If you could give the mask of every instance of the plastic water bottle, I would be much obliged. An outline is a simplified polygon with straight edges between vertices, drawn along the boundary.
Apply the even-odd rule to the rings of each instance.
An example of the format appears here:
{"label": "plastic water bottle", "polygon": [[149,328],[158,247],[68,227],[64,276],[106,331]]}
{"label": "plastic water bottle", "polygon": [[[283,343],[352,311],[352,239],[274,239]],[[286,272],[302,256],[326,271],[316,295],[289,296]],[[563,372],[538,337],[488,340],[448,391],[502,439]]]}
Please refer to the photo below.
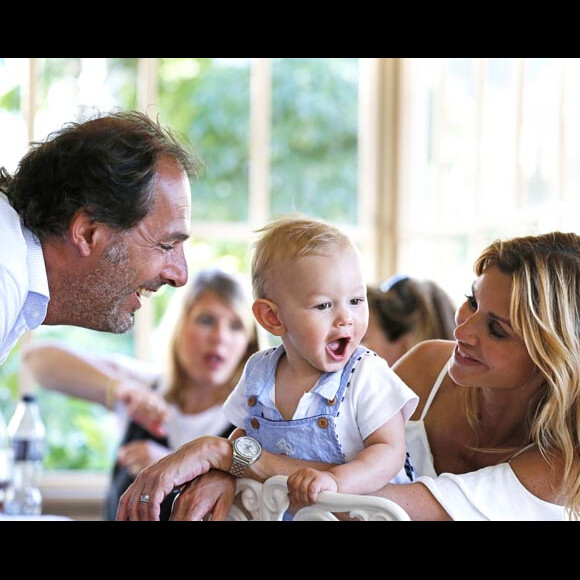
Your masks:
{"label": "plastic water bottle", "polygon": [[7,492],[4,513],[11,515],[40,515],[42,511],[42,498],[39,486],[39,481],[42,468],[45,440],[45,427],[34,395],[26,394],[18,404],[10,421],[7,430],[13,452],[13,481]]}
{"label": "plastic water bottle", "polygon": [[8,437],[6,424],[2,413],[0,410],[0,513],[4,513],[4,508],[7,490],[12,482],[13,458],[13,454]]}

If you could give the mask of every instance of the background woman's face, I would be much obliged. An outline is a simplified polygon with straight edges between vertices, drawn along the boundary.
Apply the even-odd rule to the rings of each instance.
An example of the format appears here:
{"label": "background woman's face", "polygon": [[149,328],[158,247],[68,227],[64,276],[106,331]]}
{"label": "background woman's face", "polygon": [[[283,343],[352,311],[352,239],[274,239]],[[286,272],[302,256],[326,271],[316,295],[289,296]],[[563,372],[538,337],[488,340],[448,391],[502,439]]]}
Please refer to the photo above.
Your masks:
{"label": "background woman's face", "polygon": [[222,386],[230,381],[248,347],[249,338],[241,318],[231,306],[213,292],[209,291],[200,295],[189,311],[183,324],[182,333],[177,342],[177,353],[182,367],[195,382],[201,385]]}

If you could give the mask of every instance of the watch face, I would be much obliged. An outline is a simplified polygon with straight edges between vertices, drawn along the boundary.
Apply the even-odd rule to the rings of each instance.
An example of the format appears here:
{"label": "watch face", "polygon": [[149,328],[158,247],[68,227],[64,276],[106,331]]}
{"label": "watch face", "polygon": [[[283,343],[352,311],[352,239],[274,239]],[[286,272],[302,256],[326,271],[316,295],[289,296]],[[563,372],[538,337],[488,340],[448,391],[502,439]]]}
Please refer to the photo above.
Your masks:
{"label": "watch face", "polygon": [[261,451],[261,447],[259,443],[254,439],[250,437],[245,436],[238,438],[235,442],[236,450],[242,455],[249,458],[253,458],[258,456]]}

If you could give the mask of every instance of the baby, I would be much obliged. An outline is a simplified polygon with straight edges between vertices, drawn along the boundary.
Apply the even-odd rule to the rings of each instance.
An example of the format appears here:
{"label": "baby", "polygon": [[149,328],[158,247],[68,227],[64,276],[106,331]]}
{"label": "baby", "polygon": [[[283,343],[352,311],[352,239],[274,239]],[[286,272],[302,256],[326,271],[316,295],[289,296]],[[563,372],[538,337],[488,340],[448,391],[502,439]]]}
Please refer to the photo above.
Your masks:
{"label": "baby", "polygon": [[252,263],[252,279],[254,295],[253,313],[258,323],[271,334],[281,338],[281,346],[261,351],[250,358],[240,381],[223,406],[226,416],[236,427],[231,440],[246,434],[257,440],[266,451],[309,461],[287,478],[290,495],[295,502],[314,503],[321,491],[365,494],[374,492],[390,481],[410,482],[414,478],[406,450],[405,424],[417,405],[418,398],[375,353],[359,346],[368,326],[368,309],[365,284],[358,250],[348,236],[329,223],[301,216],[276,218],[260,231]]}

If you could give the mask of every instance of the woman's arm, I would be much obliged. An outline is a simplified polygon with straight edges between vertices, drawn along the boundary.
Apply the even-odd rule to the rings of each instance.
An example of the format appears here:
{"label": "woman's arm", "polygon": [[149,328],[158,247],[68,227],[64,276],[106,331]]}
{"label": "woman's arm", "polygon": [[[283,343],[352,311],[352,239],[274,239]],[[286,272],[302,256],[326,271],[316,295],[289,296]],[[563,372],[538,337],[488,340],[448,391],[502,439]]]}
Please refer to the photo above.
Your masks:
{"label": "woman's arm", "polygon": [[[34,378],[42,387],[110,407],[107,403],[122,396],[123,388],[118,388],[127,377],[123,369],[115,366],[105,358],[93,358],[57,344],[44,344],[27,347],[23,353],[22,360],[25,366],[32,374]],[[131,386],[146,389],[148,385],[145,380],[132,373],[131,380]],[[114,391],[108,393],[108,389]]]}
{"label": "woman's arm", "polygon": [[150,370],[140,371],[138,367],[126,367],[106,357],[90,357],[57,344],[51,343],[27,347],[23,353],[23,363],[26,369],[31,372],[34,379],[44,388],[57,391],[111,408],[118,402],[124,405],[129,416],[156,435],[165,435],[162,425],[168,413],[168,407],[162,397],[150,391],[152,374]]}
{"label": "woman's arm", "polygon": [[389,484],[377,492],[373,493],[372,495],[386,498],[398,504],[408,513],[412,520],[421,521],[452,521],[449,515],[426,487],[422,484],[417,482],[408,484]]}

